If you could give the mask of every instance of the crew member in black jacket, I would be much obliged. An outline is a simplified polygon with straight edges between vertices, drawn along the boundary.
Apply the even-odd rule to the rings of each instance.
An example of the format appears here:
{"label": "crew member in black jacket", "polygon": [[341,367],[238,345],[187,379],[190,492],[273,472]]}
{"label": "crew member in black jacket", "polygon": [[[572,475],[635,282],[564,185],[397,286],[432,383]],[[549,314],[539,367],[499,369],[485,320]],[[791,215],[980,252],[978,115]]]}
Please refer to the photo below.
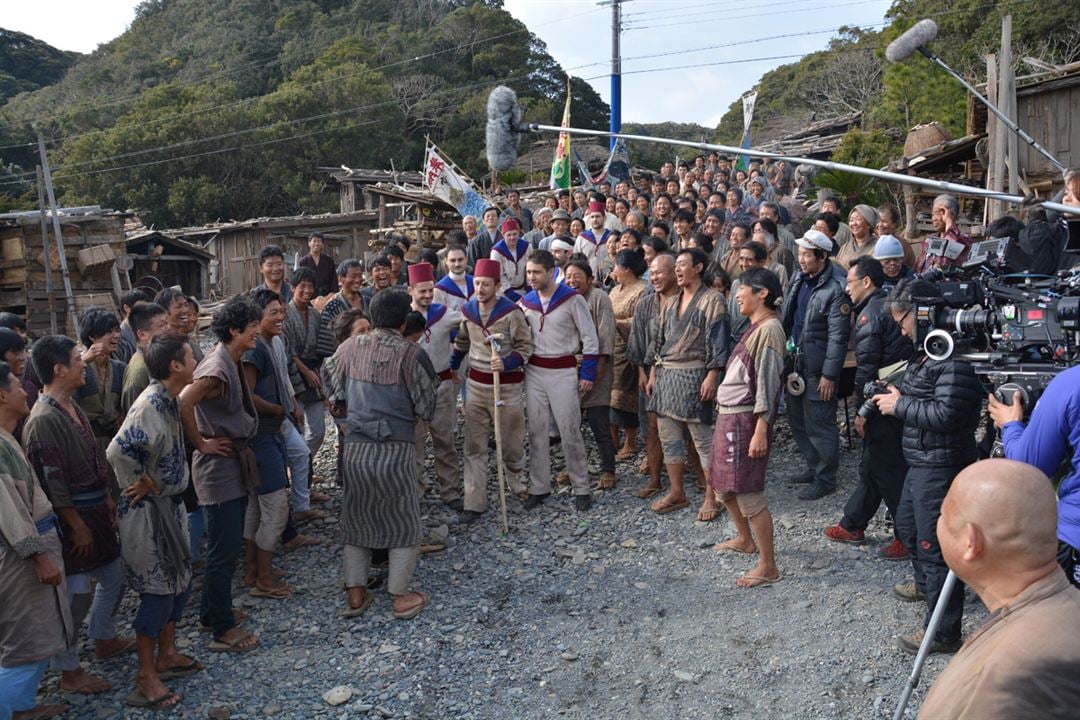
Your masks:
{"label": "crew member in black jacket", "polygon": [[784,303],[783,327],[796,351],[795,368],[807,385],[801,397],[789,395],[786,402],[789,422],[796,445],[809,466],[809,472],[793,478],[792,482],[809,484],[798,496],[805,500],[815,500],[836,491],[836,475],[839,464],[839,436],[836,418],[838,381],[843,367],[850,331],[851,302],[845,291],[846,273],[828,259],[833,241],[817,230],[810,230],[797,240],[799,273],[789,283]]}
{"label": "crew member in black jacket", "polygon": [[[903,583],[894,587],[894,593],[901,599],[914,602],[925,598],[929,601],[923,628],[898,639],[901,648],[913,654],[917,653],[927,624],[939,598],[948,570],[940,549],[936,530],[942,502],[954,478],[962,468],[978,459],[974,434],[979,420],[983,391],[971,365],[955,360],[932,360],[917,345],[899,389],[891,387],[888,393],[876,396],[877,406],[883,414],[896,417],[903,422],[903,451],[909,466],[896,516],[896,526],[902,540],[911,553],[915,576],[914,583]],[[919,278],[900,283],[889,297],[886,306],[905,336],[914,339],[916,335],[915,307],[922,298],[942,299],[936,285]],[[930,652],[955,652],[961,645],[961,627],[964,598],[963,584],[957,583],[950,596]]]}
{"label": "crew member in black jacket", "polygon": [[[883,499],[891,515],[895,518],[908,466],[904,458],[902,443],[903,423],[894,416],[886,417],[875,411],[868,419],[860,413],[855,420],[856,430],[863,440],[859,482],[846,504],[843,519],[825,530],[825,536],[833,541],[860,544],[865,541],[865,530],[877,512]],[[865,400],[864,387],[870,382],[888,378],[881,372],[898,373],[894,366],[910,359],[914,349],[912,342],[902,334],[898,325],[883,307],[887,294],[882,288],[885,278],[882,263],[867,255],[853,259],[847,274],[847,292],[854,305],[852,331],[856,363],[854,394],[859,408]],[[909,553],[897,534],[892,543],[884,548],[881,555],[888,560],[908,560]]]}

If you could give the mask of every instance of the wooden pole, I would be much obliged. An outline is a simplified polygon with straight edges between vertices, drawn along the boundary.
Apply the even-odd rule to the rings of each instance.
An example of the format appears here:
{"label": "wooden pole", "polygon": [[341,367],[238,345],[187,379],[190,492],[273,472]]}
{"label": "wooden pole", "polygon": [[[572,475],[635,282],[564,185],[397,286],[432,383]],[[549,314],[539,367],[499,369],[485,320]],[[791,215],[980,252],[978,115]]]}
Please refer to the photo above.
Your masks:
{"label": "wooden pole", "polygon": [[[37,140],[45,187],[49,203],[53,227],[67,303],[67,307],[71,321],[72,333],[78,333],[78,324],[77,315],[68,267],[52,180],[43,138],[40,132],[37,132]],[[50,261],[46,252],[46,265]]]}
{"label": "wooden pole", "polygon": [[[496,458],[502,526],[504,535],[508,534],[509,528],[508,523],[506,497],[505,491],[506,485],[502,451],[502,440],[500,418],[500,406],[502,405],[500,385],[500,371],[493,371],[493,391],[494,395],[493,414],[494,432],[496,444]],[[492,335],[489,339],[492,360],[499,359],[499,338]]]}
{"label": "wooden pole", "polygon": [[[987,190],[1001,191],[1005,171],[1006,129],[994,113],[987,112],[988,151]],[[987,98],[993,104],[998,104],[999,84],[997,54],[989,54],[987,58]],[[1001,200],[989,199],[986,204],[985,224],[988,225],[1004,213],[1005,205]]]}
{"label": "wooden pole", "polygon": [[[1012,123],[1016,123],[1016,109],[1015,74],[1012,67],[1012,50],[1011,46],[1012,30],[1012,24],[1011,15],[1005,15],[1002,19],[1002,26],[999,68],[999,106]],[[1008,178],[1008,192],[1013,195],[1017,194],[1020,170],[1018,152],[1018,139],[1016,133],[1011,132],[1006,135],[1007,150],[1006,155],[1006,161],[1009,169]]]}
{"label": "wooden pole", "polygon": [[[50,323],[50,334],[57,335],[57,326],[54,301],[55,303],[51,264],[49,257],[48,231],[46,218],[44,192],[44,183],[42,169],[39,164],[36,169],[36,183],[39,206],[39,213],[41,231],[46,284],[47,301]],[[27,302],[27,316],[30,312],[28,293]]]}

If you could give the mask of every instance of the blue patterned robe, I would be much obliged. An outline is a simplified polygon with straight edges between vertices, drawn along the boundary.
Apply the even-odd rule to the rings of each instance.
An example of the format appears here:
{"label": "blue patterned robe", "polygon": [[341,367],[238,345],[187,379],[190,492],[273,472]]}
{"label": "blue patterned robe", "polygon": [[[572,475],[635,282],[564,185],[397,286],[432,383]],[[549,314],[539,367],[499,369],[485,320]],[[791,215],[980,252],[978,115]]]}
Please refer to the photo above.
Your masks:
{"label": "blue patterned robe", "polygon": [[117,434],[107,449],[107,456],[116,474],[119,487],[123,490],[147,474],[153,481],[157,492],[134,504],[122,495],[117,512],[123,558],[131,585],[135,592],[175,596],[187,589],[191,579],[191,569],[187,522],[182,495],[188,483],[187,463],[178,401],[155,379],[136,399]]}

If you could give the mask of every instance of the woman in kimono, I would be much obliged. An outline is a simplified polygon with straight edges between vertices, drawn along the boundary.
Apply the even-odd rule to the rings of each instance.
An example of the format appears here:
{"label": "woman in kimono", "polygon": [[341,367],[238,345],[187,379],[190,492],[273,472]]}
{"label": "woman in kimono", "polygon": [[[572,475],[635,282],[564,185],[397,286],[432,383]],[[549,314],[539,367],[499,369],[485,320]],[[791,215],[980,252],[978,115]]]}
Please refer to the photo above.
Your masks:
{"label": "woman in kimono", "polygon": [[615,456],[618,461],[631,460],[638,453],[637,436],[639,423],[638,416],[638,400],[639,388],[637,367],[628,361],[627,352],[633,316],[640,300],[649,286],[642,278],[647,269],[641,250],[621,250],[615,257],[615,263],[612,275],[616,283],[610,294],[610,298],[615,317],[616,329],[612,362],[611,421],[611,431],[614,443],[618,447],[620,428],[625,432],[625,440]]}
{"label": "woman in kimono", "polygon": [[723,553],[759,554],[758,563],[735,582],[741,587],[749,588],[773,584],[781,578],[774,559],[772,518],[763,492],[773,429],[778,410],[786,337],[775,311],[784,297],[776,274],[764,268],[750,268],[741,275],[736,300],[740,312],[749,318],[750,325],[729,356],[723,381],[718,388],[716,399],[717,416],[709,469],[711,485],[717,497],[727,507],[738,533],[736,537],[717,544],[714,549]]}

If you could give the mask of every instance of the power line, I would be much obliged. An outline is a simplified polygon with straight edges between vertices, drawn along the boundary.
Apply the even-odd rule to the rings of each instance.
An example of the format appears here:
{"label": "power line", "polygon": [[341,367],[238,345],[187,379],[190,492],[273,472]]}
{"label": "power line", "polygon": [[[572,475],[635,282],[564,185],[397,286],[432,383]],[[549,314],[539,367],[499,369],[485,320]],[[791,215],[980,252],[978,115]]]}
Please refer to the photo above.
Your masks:
{"label": "power line", "polygon": [[[245,128],[212,136],[192,139],[175,143],[97,158],[63,165],[64,170],[98,164],[109,161],[127,158],[209,142],[271,129],[281,126],[298,125],[348,114],[372,110],[396,104],[396,100],[391,100],[322,113],[301,118],[284,119],[263,125]],[[429,97],[443,94],[454,95],[492,84],[514,82],[528,77],[531,73],[523,73],[498,80],[486,80],[466,85],[439,89],[432,92]],[[35,174],[27,170],[22,175],[28,178]],[[447,109],[453,109],[457,105],[452,105]]]}
{"label": "power line", "polygon": [[[859,5],[864,5],[870,2],[881,2],[886,0],[850,0],[846,2],[808,8],[787,10],[781,13],[754,13],[745,15],[729,16],[723,16],[717,19],[730,20],[749,18],[759,18],[782,14],[786,15]],[[625,28],[629,31],[651,29],[656,29],[689,25],[699,25],[708,18],[702,18],[697,20],[632,27]]]}
{"label": "power line", "polygon": [[[78,177],[155,165],[201,157],[293,139],[353,128],[384,121],[390,118],[383,118],[375,121],[309,132],[278,139],[222,148],[181,156],[94,170],[56,175],[54,179]],[[286,120],[213,138],[217,139],[255,131],[269,129],[279,125],[296,124],[374,108],[391,104],[395,101],[385,101],[376,104],[332,112],[297,120]],[[467,85],[435,91],[434,95],[443,92],[452,94],[464,92],[481,86],[512,83],[530,77],[531,71],[494,80],[488,80]],[[456,102],[436,109],[435,113],[444,113],[459,106]],[[79,165],[93,164],[119,158],[118,155],[84,162]],[[30,179],[0,182],[0,186],[30,183]],[[158,151],[169,146],[145,150],[145,152]],[[63,166],[65,170],[74,166]],[[35,173],[23,173],[28,176]]]}
{"label": "power line", "polygon": [[[703,15],[710,15],[744,11],[757,8],[770,9],[794,4],[807,5],[807,0],[787,0],[783,2],[763,2],[751,4],[744,3],[734,7],[720,8],[713,8],[688,12],[679,12],[679,8],[670,8],[666,6],[660,9],[645,10],[626,14],[631,22],[658,20],[693,17]],[[683,9],[692,8],[702,8],[701,2],[690,5],[682,6]],[[650,16],[644,18],[630,17],[642,15]]]}

